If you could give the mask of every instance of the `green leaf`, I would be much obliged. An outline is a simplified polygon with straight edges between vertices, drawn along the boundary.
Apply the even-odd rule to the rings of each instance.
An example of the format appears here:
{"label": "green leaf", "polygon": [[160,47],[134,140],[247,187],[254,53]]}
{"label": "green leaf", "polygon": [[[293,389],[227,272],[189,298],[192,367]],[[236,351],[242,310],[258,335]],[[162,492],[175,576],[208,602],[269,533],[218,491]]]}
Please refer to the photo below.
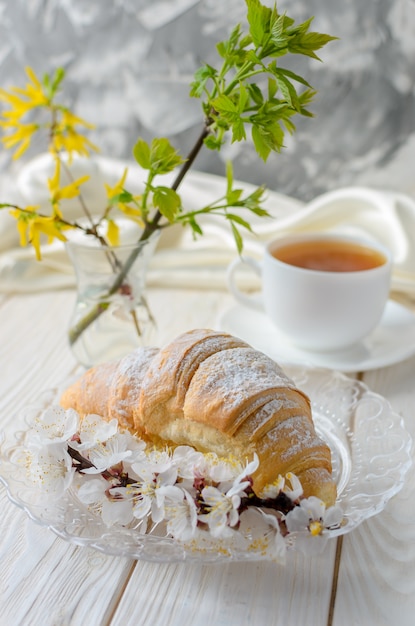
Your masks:
{"label": "green leaf", "polygon": [[215,110],[223,116],[226,120],[231,121],[238,117],[238,111],[237,107],[231,99],[226,94],[221,94],[219,97],[215,98],[212,104]]}
{"label": "green leaf", "polygon": [[49,75],[50,74],[45,73],[42,78],[42,83],[45,89],[45,92],[50,100],[53,100],[54,97],[59,88],[60,84],[65,76],[65,72],[63,68],[59,66],[56,70],[53,76]]}
{"label": "green leaf", "polygon": [[231,221],[231,226],[233,235],[236,245],[238,253],[241,254],[243,249],[243,240],[241,236],[234,223],[232,222]]}
{"label": "green leaf", "polygon": [[299,98],[300,104],[300,113],[304,116],[313,117],[313,113],[309,112],[305,107],[309,105],[312,101],[316,95],[316,91],[311,89],[305,91],[301,94]]}
{"label": "green leaf", "polygon": [[253,125],[251,133],[255,148],[256,151],[261,158],[265,161],[267,160],[269,155],[271,151],[271,146],[270,148],[269,142],[267,142],[263,132],[257,125]]}
{"label": "green leaf", "polygon": [[271,214],[265,209],[258,207],[253,207],[248,209],[256,215],[260,217],[271,217]]}
{"label": "green leaf", "polygon": [[171,188],[162,186],[159,186],[154,189],[153,196],[153,203],[164,217],[170,222],[174,222],[176,216],[181,205],[181,200],[179,194]]}
{"label": "green leaf", "polygon": [[307,87],[311,88],[311,87],[307,80],[305,79],[301,76],[289,70],[282,68],[276,68],[276,73],[284,76],[301,84],[302,84]]}
{"label": "green leaf", "polygon": [[258,211],[263,212],[264,215],[268,215],[268,211],[259,206],[262,201],[263,201],[263,197],[265,193],[265,186],[260,186],[252,192],[249,196],[245,198],[244,203],[247,208],[252,211]]}
{"label": "green leaf", "polygon": [[154,174],[165,174],[170,172],[183,162],[182,158],[171,144],[167,138],[156,138],[152,140],[150,151],[150,155],[151,169]]}
{"label": "green leaf", "polygon": [[268,99],[272,100],[274,97],[278,90],[278,86],[276,80],[272,78],[268,78]]}
{"label": "green leaf", "polygon": [[315,90],[311,89],[307,89],[301,94],[299,98],[301,103],[303,106],[307,106],[314,98],[317,92]]}
{"label": "green leaf", "polygon": [[252,38],[250,34],[248,34],[246,35],[241,37],[241,39],[239,43],[240,49],[244,49],[252,44]]}
{"label": "green leaf", "polygon": [[249,93],[242,81],[239,86],[239,95],[238,110],[239,114],[244,112],[246,107],[249,100]]}
{"label": "green leaf", "polygon": [[246,62],[250,62],[254,65],[261,65],[261,60],[254,50],[251,49],[246,52],[246,57],[245,55]]}
{"label": "green leaf", "polygon": [[216,138],[214,135],[210,134],[204,140],[204,144],[208,149],[213,150],[220,150],[222,145],[222,141]]}
{"label": "green leaf", "polygon": [[126,190],[123,190],[121,193],[116,195],[111,198],[110,203],[112,205],[116,205],[119,203],[127,204],[135,200],[132,194]]}
{"label": "green leaf", "polygon": [[50,78],[49,74],[45,73],[43,77],[42,82],[48,92],[50,93],[50,89],[51,85]]}
{"label": "green leaf", "polygon": [[241,141],[246,139],[246,135],[244,125],[241,119],[237,119],[232,125],[232,143]]}
{"label": "green leaf", "polygon": [[65,76],[65,72],[64,68],[60,67],[58,67],[55,72],[51,86],[51,92],[53,96],[57,91],[59,89],[60,85],[63,80]]}
{"label": "green leaf", "polygon": [[270,19],[272,14],[271,9],[262,5],[258,0],[245,0],[248,8],[247,13],[247,18],[249,25],[249,30],[254,44],[257,48],[264,44],[264,40],[269,32],[269,27]]}
{"label": "green leaf", "polygon": [[277,48],[286,48],[287,46],[289,37],[286,31],[286,24],[284,15],[278,15],[271,25],[271,40]]}
{"label": "green leaf", "polygon": [[233,221],[231,222],[235,222],[251,232],[252,232],[252,228],[250,224],[244,219],[239,215],[231,213],[227,213],[226,216],[227,219]]}
{"label": "green leaf", "polygon": [[288,46],[289,52],[308,56],[317,60],[321,60],[314,51],[320,49],[329,42],[337,39],[338,38],[315,32],[311,32],[311,33],[307,33],[300,37],[294,39],[290,41]]}
{"label": "green leaf", "polygon": [[276,121],[267,120],[267,122],[262,124],[256,123],[253,124],[252,132],[252,136],[256,150],[261,158],[266,161],[271,150],[279,152],[283,146],[284,133],[278,122]]}
{"label": "green leaf", "polygon": [[296,127],[293,122],[288,118],[290,117],[283,117],[282,120],[287,130],[291,135],[295,133]]}
{"label": "green leaf", "polygon": [[302,23],[290,29],[289,28],[290,35],[301,35],[306,34],[310,27],[314,19],[313,15]]}
{"label": "green leaf", "polygon": [[235,205],[235,204],[239,203],[240,199],[242,195],[243,191],[242,189],[233,189],[228,192],[226,196],[226,199],[229,206]]}
{"label": "green leaf", "polygon": [[216,69],[209,65],[205,64],[196,71],[194,75],[194,80],[191,84],[190,95],[192,97],[200,97],[203,93],[207,83],[210,79],[214,80],[217,74]]}
{"label": "green leaf", "polygon": [[216,46],[219,55],[224,59],[229,61],[237,51],[237,46],[239,39],[241,35],[241,27],[238,23],[233,29],[228,40],[223,41],[218,43]]}
{"label": "green leaf", "polygon": [[247,88],[251,97],[254,102],[255,103],[260,106],[262,105],[264,101],[264,97],[261,90],[255,83],[250,83],[252,84],[248,84]]}
{"label": "green leaf", "polygon": [[195,220],[194,216],[190,216],[187,222],[190,226],[192,230],[194,235],[198,235],[202,236],[203,235],[203,231],[199,224]]}
{"label": "green leaf", "polygon": [[298,111],[300,110],[300,105],[298,97],[295,88],[285,76],[281,74],[276,79],[278,86],[284,98],[289,105]]}
{"label": "green leaf", "polygon": [[139,138],[133,148],[133,155],[138,164],[144,169],[148,170],[151,169],[150,148],[149,146],[143,139]]}
{"label": "green leaf", "polygon": [[174,169],[183,162],[182,158],[176,151],[167,138],[157,138],[153,139],[150,147],[141,137],[136,143],[133,149],[133,154],[136,160],[141,167],[147,170],[151,170],[153,175],[160,174],[166,174]]}
{"label": "green leaf", "polygon": [[266,127],[267,135],[270,139],[270,143],[271,149],[275,150],[279,152],[283,146],[284,138],[284,133],[281,127],[277,121],[276,121]]}
{"label": "green leaf", "polygon": [[220,56],[225,59],[227,55],[227,47],[226,42],[218,42],[216,46],[217,51]]}
{"label": "green leaf", "polygon": [[233,50],[236,46],[241,36],[241,25],[237,24],[233,29],[228,40],[228,46],[229,50]]}

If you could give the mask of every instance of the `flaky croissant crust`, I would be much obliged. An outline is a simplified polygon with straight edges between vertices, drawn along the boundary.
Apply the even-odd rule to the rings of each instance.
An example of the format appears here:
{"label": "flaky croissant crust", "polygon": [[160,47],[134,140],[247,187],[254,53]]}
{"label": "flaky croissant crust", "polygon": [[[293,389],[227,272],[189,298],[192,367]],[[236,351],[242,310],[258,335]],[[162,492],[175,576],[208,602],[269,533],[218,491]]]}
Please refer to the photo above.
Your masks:
{"label": "flaky croissant crust", "polygon": [[258,455],[260,464],[253,476],[253,489],[259,496],[267,485],[290,472],[296,474],[302,484],[305,496],[316,495],[329,506],[336,501],[336,487],[332,477],[330,448],[317,436],[313,423],[309,399],[272,359],[239,339],[226,333],[204,329],[196,329],[182,334],[162,349],[141,348],[118,361],[103,364],[89,370],[61,396],[61,403],[64,408],[74,408],[82,415],[96,413],[107,419],[116,418],[122,427],[127,428],[144,439],[158,445],[190,445],[202,452],[214,452],[220,456],[243,459]]}

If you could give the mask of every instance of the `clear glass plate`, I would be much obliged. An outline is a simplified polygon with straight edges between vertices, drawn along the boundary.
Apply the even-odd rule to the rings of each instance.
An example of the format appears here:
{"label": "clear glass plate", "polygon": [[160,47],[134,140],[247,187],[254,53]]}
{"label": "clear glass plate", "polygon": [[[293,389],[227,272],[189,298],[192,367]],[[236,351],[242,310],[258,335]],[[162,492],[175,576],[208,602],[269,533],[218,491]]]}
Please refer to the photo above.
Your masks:
{"label": "clear glass plate", "polygon": [[[322,438],[326,440],[332,451],[333,471],[338,490],[338,503],[344,512],[344,526],[327,532],[329,539],[350,532],[361,523],[382,510],[390,498],[402,488],[406,474],[411,465],[411,438],[404,426],[403,420],[383,397],[369,390],[366,385],[337,372],[287,365],[283,368],[310,397],[316,429]],[[51,502],[38,490],[27,483],[25,468],[13,461],[13,454],[27,425],[23,421],[19,426],[20,430],[4,438],[0,450],[0,477],[12,502],[23,509],[34,521],[49,528],[66,541],[96,549],[104,553],[157,562],[190,561],[204,562],[268,560],[272,557],[258,540],[258,549],[246,550],[246,543],[239,538],[236,530],[233,539],[217,541],[210,538],[201,538],[189,545],[185,545],[167,536],[163,523],[145,530],[138,527],[106,526],[99,515],[92,514],[70,490],[57,502]],[[38,405],[56,404],[58,390],[53,390],[42,396]],[[254,528],[251,539],[257,539]]]}

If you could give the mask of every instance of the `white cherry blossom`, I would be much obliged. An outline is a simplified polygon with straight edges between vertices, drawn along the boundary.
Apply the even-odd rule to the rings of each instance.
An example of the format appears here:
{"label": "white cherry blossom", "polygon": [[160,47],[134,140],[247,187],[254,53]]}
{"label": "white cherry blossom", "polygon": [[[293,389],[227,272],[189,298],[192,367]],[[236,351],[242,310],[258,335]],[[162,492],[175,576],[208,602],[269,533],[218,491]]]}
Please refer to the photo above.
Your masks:
{"label": "white cherry blossom", "polygon": [[71,442],[71,446],[80,451],[85,451],[99,443],[103,443],[118,433],[118,422],[115,418],[106,422],[101,416],[94,414],[89,414],[84,417],[81,424],[79,432],[79,441],[75,440]]}
{"label": "white cherry blossom", "polygon": [[254,459],[249,463],[245,467],[234,480],[232,485],[229,489],[227,483],[220,483],[217,488],[213,486],[209,485],[202,489],[201,495],[208,511],[199,515],[198,519],[207,524],[213,537],[224,537],[231,536],[232,532],[229,527],[235,527],[239,520],[239,514],[238,510],[240,506],[242,496],[246,496],[245,489],[251,486],[251,482],[248,478],[257,468],[260,463],[256,454]]}
{"label": "white cherry blossom", "polygon": [[157,473],[162,473],[172,468],[173,464],[171,453],[166,449],[161,449],[153,448],[146,451],[146,455],[141,455],[139,459],[133,459],[132,464],[132,469],[140,476],[143,471],[147,477],[148,472],[156,474]]}
{"label": "white cherry blossom", "polygon": [[250,538],[252,543],[258,543],[265,542],[268,556],[274,561],[282,564],[286,563],[287,544],[281,532],[277,514],[273,514],[267,513],[255,507],[251,507],[242,512],[240,516],[240,524],[239,529],[241,533]]}
{"label": "white cherry blossom", "polygon": [[323,501],[313,495],[308,498],[302,499],[297,507],[296,507],[286,515],[286,524],[289,532],[302,532],[306,531],[313,536],[317,536],[323,534],[326,529],[332,529],[341,525],[343,515],[340,507],[334,506],[327,509]]}
{"label": "white cherry blossom", "polygon": [[75,410],[71,409],[66,410],[59,406],[55,406],[45,410],[33,420],[33,428],[27,432],[27,441],[36,445],[55,445],[61,443],[65,443],[75,435],[79,428],[79,415]]}
{"label": "white cherry blossom", "polygon": [[224,538],[231,536],[232,532],[229,527],[235,526],[239,520],[238,508],[239,508],[241,499],[239,494],[235,493],[224,493],[215,487],[211,486],[206,486],[201,493],[204,502],[207,508],[207,512],[198,516],[199,521],[204,522],[208,527],[213,537]]}
{"label": "white cherry blossom", "polygon": [[241,471],[239,475],[235,478],[234,486],[235,486],[254,474],[254,472],[258,469],[259,465],[259,458],[255,453],[253,460],[246,465]]}
{"label": "white cherry blossom", "polygon": [[236,461],[233,462],[225,459],[220,458],[213,454],[206,454],[206,466],[204,470],[204,473],[207,479],[217,483],[232,482],[239,474],[242,468],[240,463]]}
{"label": "white cherry blossom", "polygon": [[134,451],[129,448],[130,439],[129,436],[123,433],[116,433],[108,439],[102,442],[98,442],[92,447],[88,449],[88,458],[94,467],[83,469],[83,473],[88,474],[94,474],[101,473],[127,460],[132,461],[134,457],[141,456],[141,453],[145,446],[144,441],[141,448],[138,448]]}
{"label": "white cherry blossom", "polygon": [[184,541],[188,541],[195,536],[197,525],[197,509],[194,499],[188,491],[182,489],[176,490],[174,494],[169,494],[164,503],[165,516],[167,521],[167,531],[175,538]]}
{"label": "white cherry blossom", "polygon": [[127,525],[133,520],[133,508],[131,495],[129,493],[129,489],[125,487],[113,486],[102,478],[93,478],[84,482],[80,487],[77,494],[80,501],[88,505],[92,505],[100,510],[101,516],[104,522],[108,527],[116,524]]}
{"label": "white cherry blossom", "polygon": [[52,447],[52,454],[51,451],[51,446],[39,447],[33,447],[25,450],[25,461],[28,478],[43,491],[55,496],[59,498],[71,485],[76,470],[72,466],[72,460],[68,453],[62,449],[59,454],[55,446]]}
{"label": "white cherry blossom", "polygon": [[289,498],[292,502],[296,502],[300,499],[303,494],[303,489],[300,481],[296,475],[290,472],[286,474],[286,480],[288,479],[290,481],[291,487],[290,489],[285,483],[284,492]]}
{"label": "white cherry blossom", "polygon": [[272,483],[270,483],[264,487],[260,495],[262,498],[266,498],[275,499],[280,493],[280,492],[284,491],[285,483],[285,479],[280,474],[277,479]]}
{"label": "white cherry blossom", "polygon": [[268,524],[269,528],[268,534],[271,535],[271,539],[269,543],[269,549],[268,551],[270,555],[276,562],[284,564],[286,560],[287,544],[281,533],[280,527],[276,515],[273,515],[260,511],[263,518]]}
{"label": "white cherry blossom", "polygon": [[130,487],[134,494],[134,502],[133,513],[136,518],[141,519],[150,514],[153,522],[158,523],[164,519],[164,506],[166,498],[174,498],[176,491],[181,491],[180,487],[175,486],[177,475],[177,471],[173,466],[160,473],[155,473],[149,468],[135,464],[134,469],[137,473],[139,477],[136,483]]}
{"label": "white cherry blossom", "polygon": [[206,455],[200,452],[189,446],[179,446],[174,449],[172,457],[172,461],[178,472],[178,476],[184,479],[192,480],[196,477],[205,474],[207,465]]}

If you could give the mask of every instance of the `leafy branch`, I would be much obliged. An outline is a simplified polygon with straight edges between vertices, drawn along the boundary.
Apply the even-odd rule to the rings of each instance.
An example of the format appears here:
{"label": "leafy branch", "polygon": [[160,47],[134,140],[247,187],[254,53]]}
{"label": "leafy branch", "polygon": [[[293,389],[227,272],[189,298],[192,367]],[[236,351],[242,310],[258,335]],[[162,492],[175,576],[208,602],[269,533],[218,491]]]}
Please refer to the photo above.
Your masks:
{"label": "leafy branch", "polygon": [[[223,63],[218,70],[207,63],[197,70],[191,85],[190,96],[201,99],[204,118],[202,131],[188,156],[181,164],[181,168],[170,190],[176,191],[203,146],[219,152],[229,131],[233,142],[246,140],[249,126],[255,148],[260,158],[266,161],[272,151],[280,151],[283,147],[285,131],[293,133],[296,129],[292,119],[296,114],[313,117],[308,108],[316,93],[303,77],[278,65],[277,59],[288,54],[303,54],[319,60],[316,52],[336,37],[309,31],[312,22],[312,18],[297,26],[292,19],[285,14],[279,14],[276,7],[271,9],[262,5],[259,0],[246,0],[249,31],[244,33],[240,24],[234,28],[228,39],[217,44],[217,51]],[[201,235],[202,231],[196,219],[196,213],[184,215],[180,213],[180,205],[175,196],[166,195],[166,203],[156,204],[157,211],[151,221],[146,223],[143,238],[147,237],[158,225],[163,215],[171,222],[176,221],[190,225],[195,235]],[[263,189],[258,189],[254,197],[256,204],[252,205],[252,197],[243,201],[238,189],[233,194],[229,187],[230,176],[228,166],[228,189],[226,199],[229,207],[246,208],[259,215],[260,203],[263,198]],[[237,248],[241,253],[243,242],[236,224],[249,229],[245,220],[225,212],[226,218],[230,221]],[[150,160],[142,151],[143,146],[140,140],[136,145],[133,152],[138,163],[151,171]],[[151,173],[146,183],[149,191],[154,177]],[[258,77],[267,78],[261,85],[252,80]],[[197,213],[199,215],[209,211],[205,208]],[[260,215],[268,215],[265,210]]]}

